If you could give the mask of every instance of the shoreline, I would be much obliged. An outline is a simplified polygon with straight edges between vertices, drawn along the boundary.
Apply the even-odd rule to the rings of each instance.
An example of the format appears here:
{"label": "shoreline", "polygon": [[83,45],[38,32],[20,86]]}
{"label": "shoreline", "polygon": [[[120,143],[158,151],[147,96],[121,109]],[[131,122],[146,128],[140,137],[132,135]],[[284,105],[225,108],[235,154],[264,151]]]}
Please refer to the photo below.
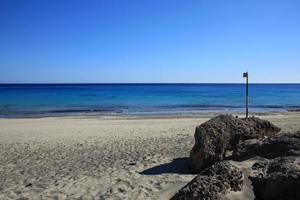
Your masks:
{"label": "shoreline", "polygon": [[[246,113],[242,111],[226,110],[228,111],[219,111],[187,112],[176,112],[172,113],[168,112],[156,113],[131,113],[133,114],[125,113],[110,113],[112,114],[103,113],[99,114],[99,113],[92,114],[86,113],[71,114],[51,115],[14,115],[10,116],[0,115],[0,119],[28,119],[51,118],[109,118],[114,119],[112,118],[121,119],[145,119],[150,118],[148,119],[157,118],[183,118],[210,117],[219,115],[224,114],[236,115],[242,117]],[[300,113],[300,109],[288,109],[284,110],[256,111],[249,112],[249,116],[261,116],[270,115],[283,114],[296,113]]]}

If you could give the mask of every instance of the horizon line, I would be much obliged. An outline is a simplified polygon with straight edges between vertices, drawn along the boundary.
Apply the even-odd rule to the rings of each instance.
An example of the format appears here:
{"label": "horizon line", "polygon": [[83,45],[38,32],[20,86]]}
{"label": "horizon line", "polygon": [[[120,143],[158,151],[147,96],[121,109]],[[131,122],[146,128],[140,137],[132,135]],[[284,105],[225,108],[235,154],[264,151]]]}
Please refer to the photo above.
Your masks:
{"label": "horizon line", "polygon": [[[142,84],[148,85],[155,84],[159,84],[163,85],[163,84],[167,85],[178,84],[187,84],[185,85],[194,84],[246,84],[243,82],[234,82],[230,83],[226,82],[193,82],[195,83],[177,82],[179,83],[173,82],[164,83],[156,82],[144,82],[146,83],[140,82],[119,82],[121,83],[114,82],[108,83],[110,82],[104,83],[87,83],[89,82],[77,83],[73,82],[69,83],[65,83],[61,82],[62,83],[56,82],[58,83],[52,82],[54,83],[0,83],[0,85],[60,85],[58,84],[65,85],[106,85],[110,85],[125,84],[129,85]],[[300,84],[300,82],[294,82],[296,83],[288,82],[254,82],[248,84]]]}

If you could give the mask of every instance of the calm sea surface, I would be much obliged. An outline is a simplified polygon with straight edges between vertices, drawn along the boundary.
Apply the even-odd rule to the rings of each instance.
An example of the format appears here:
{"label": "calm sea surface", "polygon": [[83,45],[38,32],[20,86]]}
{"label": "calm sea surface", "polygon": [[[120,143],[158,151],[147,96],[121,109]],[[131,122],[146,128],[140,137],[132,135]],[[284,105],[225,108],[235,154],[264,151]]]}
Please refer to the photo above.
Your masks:
{"label": "calm sea surface", "polygon": [[[242,111],[245,100],[245,86],[242,84],[38,84],[0,85],[0,117],[37,116],[77,115],[85,114],[89,115],[122,114],[175,114],[205,112],[236,111]],[[249,86],[250,102],[250,107],[251,111],[279,111],[300,108],[300,84],[253,84]]]}

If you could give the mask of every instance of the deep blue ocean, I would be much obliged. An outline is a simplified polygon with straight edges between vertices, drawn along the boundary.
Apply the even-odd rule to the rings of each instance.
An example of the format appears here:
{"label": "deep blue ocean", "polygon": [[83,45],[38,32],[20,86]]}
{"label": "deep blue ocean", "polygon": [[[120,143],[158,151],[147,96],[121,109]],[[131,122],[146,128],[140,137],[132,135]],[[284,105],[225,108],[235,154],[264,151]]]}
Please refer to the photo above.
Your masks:
{"label": "deep blue ocean", "polygon": [[[137,115],[160,114],[178,114],[208,112],[226,112],[243,111],[245,103],[245,85],[241,84],[13,84],[0,84],[0,117],[17,117],[75,115],[107,115],[114,114]],[[300,109],[300,84],[249,84],[249,99],[250,111],[256,112],[275,111],[283,111],[296,109]]]}

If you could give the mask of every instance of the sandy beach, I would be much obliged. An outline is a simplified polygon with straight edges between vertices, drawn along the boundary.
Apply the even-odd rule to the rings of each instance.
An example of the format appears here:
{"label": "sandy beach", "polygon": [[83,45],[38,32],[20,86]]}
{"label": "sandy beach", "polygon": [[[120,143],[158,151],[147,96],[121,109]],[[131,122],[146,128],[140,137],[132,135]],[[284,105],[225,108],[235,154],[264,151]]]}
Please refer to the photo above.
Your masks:
{"label": "sandy beach", "polygon": [[[194,142],[193,136],[196,126],[208,120],[211,116],[207,115],[200,116],[160,117],[75,117],[5,119],[0,119],[0,199],[117,199],[169,199],[175,192],[196,176],[188,173],[185,163]],[[258,116],[271,122],[282,128],[282,132],[287,132],[300,130],[300,112],[286,112],[284,113],[271,113]],[[246,184],[243,192],[236,194],[229,194],[224,198],[231,199],[250,199],[254,196],[249,193],[249,185]],[[243,163],[234,163],[246,170],[247,161]]]}
{"label": "sandy beach", "polygon": [[227,1],[223,0],[209,1],[149,1],[69,0],[49,1],[28,0],[24,1],[0,0],[0,200],[226,200],[300,200],[300,22],[300,0],[282,1]]}

